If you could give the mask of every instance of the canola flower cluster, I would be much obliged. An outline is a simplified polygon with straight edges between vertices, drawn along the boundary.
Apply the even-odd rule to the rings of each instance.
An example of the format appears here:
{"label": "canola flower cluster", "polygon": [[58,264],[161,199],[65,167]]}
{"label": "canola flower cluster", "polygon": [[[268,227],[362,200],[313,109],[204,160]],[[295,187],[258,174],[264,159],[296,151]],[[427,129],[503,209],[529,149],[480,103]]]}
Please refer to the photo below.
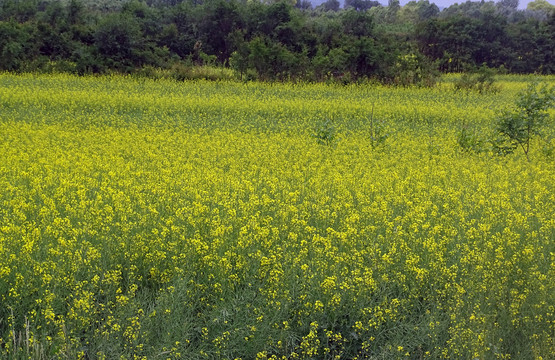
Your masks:
{"label": "canola flower cluster", "polygon": [[[536,150],[529,163],[520,153],[505,157],[459,152],[455,133],[460,120],[471,121],[478,129],[490,127],[496,108],[508,105],[529,79],[517,77],[503,83],[500,93],[483,95],[452,92],[445,84],[436,89],[405,89],[384,87],[152,81],[118,76],[80,78],[67,75],[0,75],[0,357],[10,359],[381,359],[551,359],[555,351],[555,160]],[[311,135],[324,119],[331,119],[337,136],[333,146],[321,146]],[[378,147],[372,146],[370,138],[378,120],[388,138]]]}

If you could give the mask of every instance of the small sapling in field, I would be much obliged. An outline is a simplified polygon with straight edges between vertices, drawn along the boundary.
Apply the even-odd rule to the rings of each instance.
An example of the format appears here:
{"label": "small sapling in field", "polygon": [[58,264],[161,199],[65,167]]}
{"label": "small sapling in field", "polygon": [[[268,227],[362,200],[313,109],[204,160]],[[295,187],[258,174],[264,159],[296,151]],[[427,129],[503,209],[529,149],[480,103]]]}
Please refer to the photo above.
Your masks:
{"label": "small sapling in field", "polygon": [[480,137],[478,133],[472,127],[465,123],[457,133],[457,142],[462,152],[470,152],[481,153],[484,149],[484,141]]}
{"label": "small sapling in field", "polygon": [[527,159],[530,160],[529,155],[531,141],[534,137],[543,135],[543,130],[549,127],[553,122],[548,110],[555,105],[555,86],[538,85],[537,83],[533,83],[524,91],[520,93],[513,107],[503,111],[499,115],[496,120],[496,131],[500,138],[491,142],[504,152],[509,153],[520,147],[523,151]]}
{"label": "small sapling in field", "polygon": [[372,148],[375,149],[379,146],[383,145],[388,137],[388,133],[386,133],[385,125],[383,121],[376,121],[374,118],[374,108],[372,105],[372,109],[370,117],[370,139]]}
{"label": "small sapling in field", "polygon": [[331,120],[327,119],[326,121],[316,126],[312,135],[320,145],[333,146],[335,142],[336,138],[336,129]]}

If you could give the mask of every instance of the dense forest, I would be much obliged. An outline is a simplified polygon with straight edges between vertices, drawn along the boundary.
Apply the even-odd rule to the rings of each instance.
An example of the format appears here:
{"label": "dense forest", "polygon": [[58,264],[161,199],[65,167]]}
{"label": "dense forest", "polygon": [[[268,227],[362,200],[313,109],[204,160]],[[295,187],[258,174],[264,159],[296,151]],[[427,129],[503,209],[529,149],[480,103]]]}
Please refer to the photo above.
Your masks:
{"label": "dense forest", "polygon": [[267,1],[249,0],[130,0],[124,1],[94,0],[0,0],[0,70],[18,72],[71,72],[81,74],[115,72],[153,74],[165,71],[178,77],[187,75],[187,69],[198,67],[230,69],[242,79],[322,81],[353,81],[369,79],[398,84],[430,84],[437,73],[469,71],[484,66],[514,73],[555,74],[555,7],[544,0],[535,0],[524,10],[518,10],[518,0],[467,2],[440,9],[428,0],[412,1],[402,7],[398,0],[389,0],[387,7],[373,0],[347,0],[342,8],[338,0],[329,0],[315,8],[308,0]]}

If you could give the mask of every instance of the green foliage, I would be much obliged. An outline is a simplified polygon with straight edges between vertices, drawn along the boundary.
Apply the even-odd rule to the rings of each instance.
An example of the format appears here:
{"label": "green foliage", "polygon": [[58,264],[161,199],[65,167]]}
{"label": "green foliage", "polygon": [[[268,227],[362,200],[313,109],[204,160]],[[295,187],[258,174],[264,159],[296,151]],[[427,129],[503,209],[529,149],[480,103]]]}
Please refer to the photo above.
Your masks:
{"label": "green foliage", "polygon": [[315,138],[318,144],[326,146],[331,146],[335,145],[337,133],[336,128],[331,120],[328,119],[324,122],[319,124],[315,127],[313,132],[312,137]]}
{"label": "green foliage", "polygon": [[494,93],[499,91],[499,87],[495,85],[495,76],[498,72],[494,69],[490,68],[483,64],[480,68],[467,72],[463,73],[459,79],[454,83],[454,88],[458,91],[462,90],[471,91],[475,91],[479,93]]}
{"label": "green foliage", "polygon": [[[312,81],[352,83],[370,80],[389,84],[427,86],[434,85],[437,70],[445,72],[461,72],[484,63],[493,68],[504,66],[513,73],[555,73],[554,60],[555,13],[544,9],[547,3],[537,0],[528,12],[519,12],[510,6],[490,3],[468,2],[450,7],[440,13],[438,7],[427,0],[412,1],[402,6],[398,0],[391,0],[386,8],[371,0],[347,0],[343,10],[337,0],[329,0],[312,11],[305,1],[296,1],[183,0],[62,0],[0,0],[0,69],[11,71],[51,71],[51,62],[76,64],[76,69],[62,66],[80,74],[121,72],[133,73],[145,67],[170,69],[175,62],[192,60],[197,65],[232,67],[242,79],[258,79],[266,81]],[[487,92],[496,90],[481,73],[462,76],[459,88]]]}
{"label": "green foliage", "polygon": [[550,124],[552,120],[548,111],[551,108],[555,105],[555,86],[540,85],[534,83],[528,86],[526,90],[520,93],[513,108],[502,111],[498,117],[496,123],[496,130],[503,141],[496,141],[497,148],[505,152],[510,153],[520,146],[529,161],[530,142],[534,137],[542,135],[542,130]]}
{"label": "green foliage", "polygon": [[29,45],[30,34],[27,27],[12,21],[8,22],[0,22],[0,70],[16,71],[21,69],[24,65],[26,59],[29,54],[30,43]]}
{"label": "green foliage", "polygon": [[249,51],[248,60],[249,66],[255,70],[260,80],[287,80],[299,77],[304,62],[301,54],[296,54],[291,51],[281,43],[273,40],[267,37],[255,37],[249,44]]}
{"label": "green foliage", "polygon": [[237,78],[236,73],[231,69],[219,66],[212,66],[204,65],[200,66],[185,62],[175,62],[169,69],[150,66],[145,66],[135,71],[132,75],[139,78],[162,79],[173,79],[177,81],[196,80],[225,81],[234,80]]}
{"label": "green foliage", "polygon": [[250,51],[248,43],[245,40],[245,32],[237,30],[230,34],[229,37],[235,49],[231,54],[228,62],[231,68],[235,70],[240,75],[240,79],[243,80],[243,75],[245,75],[249,68],[249,57]]}
{"label": "green foliage", "polygon": [[374,149],[384,145],[389,135],[386,131],[386,126],[385,122],[374,119],[374,107],[372,107],[370,118],[370,135],[371,147]]}
{"label": "green foliage", "polygon": [[555,138],[552,136],[548,137],[550,138],[545,139],[540,150],[543,156],[548,159],[553,159],[555,156]]}
{"label": "green foliage", "polygon": [[517,147],[517,145],[513,143],[509,142],[507,142],[505,138],[497,136],[497,137],[493,136],[489,141],[493,154],[500,156],[506,156],[513,153]]}
{"label": "green foliage", "polygon": [[435,85],[439,74],[435,65],[427,58],[418,52],[416,53],[407,54],[399,56],[395,65],[394,76],[394,82],[396,85],[407,86],[416,86],[431,87]]}
{"label": "green foliage", "polygon": [[481,153],[484,149],[484,141],[479,135],[476,130],[471,128],[468,124],[464,124],[457,133],[457,143],[461,151],[466,153],[470,152]]}
{"label": "green foliage", "polygon": [[555,5],[550,4],[548,1],[544,0],[535,0],[533,1],[528,3],[527,6],[527,10],[538,11],[539,11],[543,12],[547,14],[551,14],[555,13]]}
{"label": "green foliage", "polygon": [[320,46],[316,54],[312,59],[312,66],[315,80],[320,81],[330,81],[350,79],[350,75],[348,71],[345,70],[349,60],[349,55],[345,48],[338,46],[330,49],[326,46]]}
{"label": "green foliage", "polygon": [[109,67],[124,71],[129,72],[136,66],[141,65],[140,52],[142,45],[141,31],[138,23],[130,15],[124,15],[117,14],[107,17],[98,27],[95,34],[95,44],[98,51]]}
{"label": "green foliage", "polygon": [[326,0],[326,1],[322,3],[319,7],[322,11],[335,11],[333,12],[339,11],[341,3],[337,0]]}

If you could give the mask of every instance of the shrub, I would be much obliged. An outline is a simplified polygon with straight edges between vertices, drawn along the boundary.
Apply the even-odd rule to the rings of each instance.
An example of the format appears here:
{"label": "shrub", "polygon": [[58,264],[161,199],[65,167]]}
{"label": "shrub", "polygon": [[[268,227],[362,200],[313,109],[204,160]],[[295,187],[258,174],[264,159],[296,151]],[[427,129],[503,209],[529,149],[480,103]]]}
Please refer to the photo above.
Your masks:
{"label": "shrub", "polygon": [[334,145],[336,138],[336,129],[331,120],[329,119],[322,123],[316,126],[312,135],[320,145],[330,146]]}
{"label": "shrub", "polygon": [[462,152],[472,152],[479,153],[483,151],[484,147],[484,141],[479,136],[475,130],[471,128],[468,124],[463,124],[457,134],[457,142]]}
{"label": "shrub", "polygon": [[372,148],[375,149],[380,146],[384,144],[389,135],[386,131],[385,124],[383,121],[375,120],[374,117],[374,108],[372,108],[370,119],[370,139]]}
{"label": "shrub", "polygon": [[495,85],[495,76],[498,72],[496,70],[488,67],[484,64],[479,68],[475,70],[469,72],[463,73],[459,79],[455,81],[454,86],[455,90],[460,91],[460,90],[475,91],[479,93],[494,93],[499,91],[499,87]]}
{"label": "shrub", "polygon": [[529,161],[530,142],[533,137],[542,135],[542,130],[547,126],[551,119],[548,110],[555,105],[555,86],[548,87],[545,85],[540,85],[534,83],[529,85],[525,91],[521,92],[515,104],[515,108],[504,110],[498,117],[496,123],[496,131],[500,135],[500,139],[496,141],[497,148],[507,153],[513,152],[516,148],[520,147],[523,151]]}
{"label": "shrub", "polygon": [[237,78],[235,72],[231,69],[223,67],[213,66],[205,66],[189,65],[182,63],[175,63],[170,70],[171,76],[178,81],[191,80],[197,80],[201,79],[214,81],[221,80],[233,80]]}
{"label": "shrub", "polygon": [[395,72],[394,80],[393,81],[395,85],[406,86],[431,87],[435,86],[438,76],[438,72],[435,63],[430,62],[425,56],[417,52],[400,56],[398,58],[394,68]]}

